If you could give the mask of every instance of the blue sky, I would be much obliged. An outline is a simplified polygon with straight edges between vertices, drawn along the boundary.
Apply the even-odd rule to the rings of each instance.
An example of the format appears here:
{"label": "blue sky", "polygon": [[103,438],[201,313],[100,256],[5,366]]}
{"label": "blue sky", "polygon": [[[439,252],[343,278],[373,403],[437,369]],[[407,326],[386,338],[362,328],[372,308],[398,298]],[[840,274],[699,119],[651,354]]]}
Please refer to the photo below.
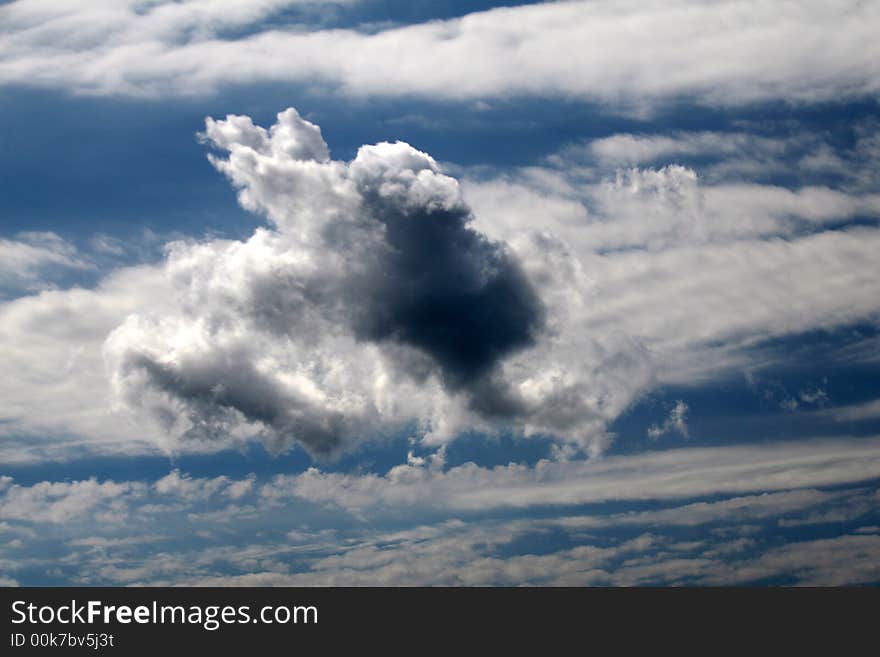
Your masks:
{"label": "blue sky", "polygon": [[86,6],[21,0],[0,5],[0,427],[0,582],[9,585],[249,584],[658,585],[876,584],[880,579],[880,266],[880,110],[876,3],[841,2],[788,5],[681,0],[656,6],[611,2],[511,3],[337,1],[95,2]]}

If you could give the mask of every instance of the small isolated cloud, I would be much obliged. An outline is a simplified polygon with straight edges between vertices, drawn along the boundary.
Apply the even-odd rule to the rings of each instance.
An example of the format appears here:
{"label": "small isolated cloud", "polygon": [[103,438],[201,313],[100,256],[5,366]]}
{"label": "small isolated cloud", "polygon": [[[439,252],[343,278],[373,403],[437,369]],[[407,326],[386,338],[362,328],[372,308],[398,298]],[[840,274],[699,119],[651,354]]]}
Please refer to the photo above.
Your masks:
{"label": "small isolated cloud", "polygon": [[687,439],[688,435],[688,428],[686,422],[686,416],[689,410],[689,406],[680,399],[675,404],[666,420],[660,425],[655,424],[649,427],[647,431],[648,437],[652,440],[656,440],[665,434],[676,433]]}
{"label": "small isolated cloud", "polygon": [[829,401],[829,397],[826,391],[820,387],[813,387],[801,390],[798,395],[800,401],[805,404],[822,407]]}

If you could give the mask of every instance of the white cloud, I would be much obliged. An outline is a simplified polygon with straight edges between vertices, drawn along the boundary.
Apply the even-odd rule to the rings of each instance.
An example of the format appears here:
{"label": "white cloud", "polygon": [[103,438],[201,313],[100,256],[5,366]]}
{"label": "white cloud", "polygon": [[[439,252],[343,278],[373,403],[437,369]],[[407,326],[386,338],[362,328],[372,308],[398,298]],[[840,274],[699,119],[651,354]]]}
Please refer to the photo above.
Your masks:
{"label": "white cloud", "polygon": [[553,436],[581,449],[600,453],[609,440],[605,427],[656,383],[694,384],[739,368],[754,368],[779,357],[760,347],[767,339],[873,319],[880,311],[876,288],[880,231],[873,224],[828,230],[840,218],[877,215],[877,194],[817,187],[794,190],[753,183],[704,183],[695,170],[682,166],[620,170],[613,178],[587,177],[565,159],[460,188],[430,156],[401,143],[364,146],[350,163],[332,160],[318,127],[288,109],[269,130],[240,115],[208,121],[204,139],[218,149],[211,162],[232,180],[245,207],[270,219],[247,240],[173,241],[163,264],[117,270],[92,290],[49,291],[0,305],[0,353],[16,374],[0,383],[4,459],[26,461],[98,452],[215,451],[259,436],[271,450],[282,451],[298,439],[316,453],[345,449],[398,431],[412,431],[428,444],[441,445],[468,429],[491,432],[507,427],[526,435]]}
{"label": "white cloud", "polygon": [[[0,544],[0,573],[18,579],[37,569],[60,582],[85,584],[420,585],[742,583],[772,577],[804,582],[858,583],[877,580],[869,562],[879,553],[870,524],[855,533],[871,540],[856,541],[844,532],[829,540],[785,544],[778,536],[778,527],[820,522],[828,530],[847,531],[840,523],[876,515],[878,492],[872,488],[839,488],[867,475],[877,477],[878,440],[793,443],[786,448],[707,448],[620,457],[570,466],[571,494],[558,495],[562,482],[553,464],[538,465],[518,487],[526,494],[515,496],[519,514],[514,517],[505,501],[514,478],[530,468],[483,469],[472,466],[448,471],[449,485],[436,485],[439,469],[420,485],[437,498],[430,525],[424,522],[427,495],[418,492],[412,470],[430,470],[428,466],[400,466],[385,479],[411,491],[375,498],[369,522],[339,522],[295,493],[288,476],[254,486],[254,478],[194,477],[176,470],[153,482],[46,481],[24,486],[7,481],[0,493],[0,532],[16,538]],[[575,499],[594,501],[649,499],[662,506],[554,516],[546,502],[565,503]],[[338,493],[344,497],[370,476],[341,476]],[[676,505],[668,501],[697,494],[721,498]],[[731,491],[753,487],[778,491],[727,497]],[[487,505],[460,504],[461,499],[480,499],[480,491],[487,493]],[[827,491],[796,487],[811,483],[836,486]],[[547,548],[531,552],[536,539]],[[528,515],[541,505],[540,518]]]}
{"label": "white cloud", "polygon": [[[534,280],[562,277],[551,268],[570,270],[568,289],[582,290],[581,329],[593,336],[617,330],[639,341],[646,349],[660,381],[689,384],[720,375],[731,367],[755,367],[773,356],[756,348],[768,338],[865,321],[874,322],[879,310],[871,281],[877,277],[872,252],[880,234],[875,226],[880,213],[880,199],[874,186],[865,186],[861,172],[872,166],[847,154],[852,180],[860,179],[859,185],[834,188],[812,185],[791,189],[768,184],[704,179],[694,168],[670,163],[658,168],[627,168],[609,172],[566,148],[543,167],[527,167],[492,178],[466,179],[462,189],[476,216],[475,225],[486,234],[510,244]],[[719,139],[699,132],[693,139],[680,135],[674,140],[702,153],[718,146]],[[868,343],[858,357],[861,361],[874,356]],[[740,146],[734,138],[729,147],[741,157]]]}
{"label": "white cloud", "polygon": [[[258,433],[270,449],[283,450],[296,440],[315,453],[329,453],[415,423],[427,443],[440,444],[468,428],[491,432],[508,426],[527,435],[553,435],[594,451],[603,446],[605,424],[623,410],[653,374],[639,341],[618,332],[582,333],[584,290],[570,278],[579,272],[562,268],[527,279],[504,243],[491,241],[471,227],[472,217],[455,180],[443,174],[430,156],[400,142],[364,146],[350,163],[331,160],[319,129],[290,109],[268,130],[255,126],[247,116],[208,121],[205,138],[229,157],[211,156],[211,161],[234,182],[243,207],[266,214],[273,225],[244,240],[171,244],[165,270],[174,291],[174,311],[132,314],[109,337],[104,348],[116,394],[125,407],[159,423],[175,446],[242,440]],[[552,245],[545,254],[550,265]]]}
{"label": "white cloud", "polygon": [[537,554],[517,554],[501,557],[494,551],[521,537],[552,527],[552,523],[513,522],[478,525],[458,523],[421,527],[414,531],[376,537],[337,554],[316,559],[308,572],[289,572],[266,558],[266,550],[251,545],[242,553],[259,555],[248,564],[258,566],[261,559],[276,567],[237,574],[221,574],[200,554],[200,568],[187,568],[182,561],[166,557],[163,570],[152,563],[128,573],[128,578],[140,576],[140,582],[162,585],[182,581],[188,585],[217,586],[385,586],[439,585],[456,586],[519,585],[569,586],[609,585],[620,586],[701,584],[706,585],[735,585],[772,579],[795,582],[802,585],[847,585],[876,582],[880,572],[877,563],[880,540],[878,536],[843,535],[828,539],[796,542],[756,552],[750,538],[714,543],[705,550],[702,542],[678,543],[668,537],[651,533],[609,544],[584,543],[576,547]]}
{"label": "white cloud", "polygon": [[11,520],[23,520],[35,523],[45,522],[54,523],[68,522],[88,514],[95,518],[114,522],[125,516],[131,502],[143,496],[145,486],[135,482],[99,482],[94,478],[86,480],[70,482],[42,482],[29,486],[11,485],[0,498],[0,517]]}
{"label": "white cloud", "polygon": [[0,298],[6,294],[32,293],[41,289],[50,289],[53,285],[53,280],[58,272],[87,269],[92,265],[77,251],[76,247],[56,234],[49,232],[25,232],[17,234],[13,239],[0,238]]}
{"label": "white cloud", "polygon": [[317,503],[329,503],[359,514],[380,513],[392,509],[452,509],[473,511],[500,508],[523,508],[538,505],[575,505],[620,500],[688,498],[720,493],[781,490],[794,487],[823,486],[869,479],[880,476],[880,440],[873,438],[853,440],[842,439],[712,448],[673,449],[636,455],[564,462],[541,461],[533,467],[514,464],[487,469],[470,463],[440,471],[409,465],[397,465],[386,474],[357,476],[322,472],[314,467],[300,475],[277,477],[271,486],[265,487],[261,493],[269,499],[293,494]]}
{"label": "white cloud", "polygon": [[[363,146],[351,162],[334,161],[318,127],[288,109],[267,129],[240,115],[207,121],[204,141],[216,149],[209,159],[235,185],[241,204],[271,222],[245,240],[175,241],[160,265],[119,268],[92,289],[50,290],[55,273],[92,267],[95,261],[52,233],[27,233],[0,241],[0,287],[33,294],[0,304],[0,461],[8,464],[94,455],[218,450],[258,437],[274,452],[299,442],[316,454],[328,454],[403,431],[421,439],[402,463],[383,475],[309,471],[258,483],[257,477],[194,477],[176,470],[153,482],[47,481],[27,486],[0,475],[0,554],[0,583],[15,584],[21,572],[50,567],[38,546],[49,537],[68,537],[51,567],[84,583],[336,584],[541,584],[744,583],[779,577],[816,585],[878,581],[876,524],[846,530],[856,521],[876,523],[877,493],[871,490],[819,490],[880,478],[880,438],[835,439],[673,450],[597,459],[610,439],[605,428],[654,384],[691,384],[763,362],[767,339],[876,319],[880,203],[876,125],[855,126],[855,145],[843,152],[815,136],[765,137],[742,132],[615,135],[564,150],[544,164],[459,186],[429,155],[400,142]],[[808,102],[878,94],[876,3],[809,3],[796,7],[754,2],[558,3],[495,10],[452,20],[376,32],[265,30],[261,25],[292,2],[104,2],[73,8],[64,3],[22,0],[0,6],[0,84],[31,84],[87,93],[148,95],[206,93],[223,84],[269,80],[328,84],[346,93],[474,99],[521,94],[585,98],[628,110],[684,96],[702,103],[729,105],[772,99]],[[445,465],[445,444],[466,430],[492,432],[509,428],[522,435],[559,438],[558,460],[508,466]],[[511,515],[613,501],[634,503],[635,511],[509,520]],[[789,544],[761,531],[762,523],[775,529],[816,524],[855,534]],[[538,554],[515,553],[519,539],[559,532],[574,546]],[[648,436],[687,432],[687,404],[680,400]],[[843,422],[876,418],[877,402],[816,411]],[[875,339],[849,349],[852,361],[877,360]],[[109,257],[124,254],[120,243],[97,235],[91,247]],[[819,388],[801,390],[799,402],[822,405],[828,394]],[[767,183],[779,172],[802,178],[790,189]],[[643,510],[643,501],[691,500],[680,506]],[[440,522],[401,529],[407,517]]]}
{"label": "white cloud", "polygon": [[[466,198],[474,206],[481,228],[499,235],[514,235],[525,232],[527,226],[557,235],[582,251],[639,250],[656,251],[686,245],[728,243],[732,241],[773,237],[797,237],[857,218],[877,220],[880,216],[880,194],[809,185],[794,189],[767,184],[722,181],[708,182],[693,168],[674,163],[660,167],[590,171],[591,179],[581,179],[578,168],[572,162],[545,169],[530,168],[516,174],[485,180],[467,179],[464,186]],[[536,212],[542,217],[540,228],[526,222],[526,216],[534,217]]]}
{"label": "white cloud", "polygon": [[647,434],[650,439],[655,440],[668,433],[675,432],[686,438],[688,437],[688,428],[686,422],[686,416],[689,409],[688,405],[681,400],[678,400],[673,407],[668,417],[661,425],[653,425],[647,430]]}
{"label": "white cloud", "polygon": [[748,155],[753,167],[768,159],[774,159],[790,150],[792,145],[787,140],[776,137],[764,137],[744,132],[727,133],[706,131],[692,132],[679,131],[660,135],[617,134],[594,140],[582,147],[570,147],[562,154],[568,158],[580,156],[582,149],[593,160],[606,167],[630,167],[664,161],[674,161],[683,156],[707,156],[730,159]]}
{"label": "white cloud", "polygon": [[880,536],[845,535],[827,539],[796,542],[769,551],[752,560],[727,566],[717,564],[705,574],[704,583],[712,585],[728,585],[746,581],[754,581],[787,575],[801,585],[812,586],[836,586],[876,582],[880,576],[880,563],[877,558],[880,547]]}
{"label": "white cloud", "polygon": [[[298,508],[301,513],[288,516],[290,521],[300,522],[308,501],[325,508],[329,504],[376,519],[400,519],[402,510],[416,517],[431,509],[456,517],[463,511],[482,513],[495,510],[594,504],[612,501],[668,500],[769,491],[648,511],[557,517],[552,523],[572,531],[627,526],[695,526],[719,522],[738,523],[785,516],[790,523],[838,522],[841,512],[852,518],[872,509],[878,493],[863,489],[822,492],[810,486],[846,486],[877,476],[880,447],[877,439],[837,440],[774,446],[681,449],[592,460],[483,468],[470,463],[444,470],[427,463],[394,466],[385,476],[327,473],[312,469],[297,475],[279,475],[258,485],[254,473],[237,480],[226,476],[194,477],[176,469],[153,482],[80,480],[22,485],[7,477],[0,495],[0,531],[36,538],[27,528],[41,524],[90,526],[81,522],[84,517],[99,519],[109,532],[125,530],[133,514],[139,523],[156,522],[155,531],[174,524],[173,517],[183,515],[191,522],[208,526],[243,518],[276,518],[283,509]],[[81,545],[109,545],[128,536],[115,535],[79,541]],[[287,532],[297,541],[298,532]]]}
{"label": "white cloud", "polygon": [[0,357],[11,375],[0,378],[0,428],[2,461],[9,463],[48,459],[63,459],[75,454],[102,452],[142,453],[152,451],[159,436],[111,414],[109,391],[101,349],[107,334],[131,312],[147,307],[160,312],[170,296],[161,270],[148,266],[121,269],[109,275],[94,289],[51,290],[0,304]]}
{"label": "white cloud", "polygon": [[[734,104],[773,99],[795,102],[833,100],[877,94],[880,83],[875,65],[878,49],[873,29],[878,20],[878,5],[850,0],[834,3],[811,1],[795,5],[746,1],[677,0],[657,5],[603,1],[546,3],[474,13],[462,18],[388,29],[371,35],[344,29],[303,32],[301,28],[270,29],[259,23],[290,2],[158,3],[148,8],[136,3],[93,3],[72,10],[67,3],[19,0],[0,8],[0,22],[6,34],[0,67],[0,81],[64,88],[87,93],[148,95],[165,93],[188,94],[209,91],[222,84],[261,81],[323,82],[353,94],[399,95],[473,99],[521,94],[586,98],[613,104],[636,105],[687,94],[705,103]],[[229,29],[246,32],[241,38],[224,36]]]}
{"label": "white cloud", "polygon": [[194,478],[175,469],[154,483],[155,491],[160,494],[182,499],[188,502],[202,501],[207,500],[218,494],[223,494],[229,497],[238,498],[247,493],[253,485],[253,477],[237,481],[233,481],[223,475],[212,478]]}
{"label": "white cloud", "polygon": [[699,502],[657,510],[611,514],[606,516],[594,515],[556,518],[555,523],[570,530],[593,530],[603,528],[633,526],[658,528],[672,526],[693,527],[727,522],[731,527],[739,527],[741,523],[756,522],[769,518],[788,517],[790,522],[802,520],[803,514],[815,508],[831,506],[837,512],[853,503],[862,513],[874,500],[873,496],[862,491],[825,492],[807,488],[787,491],[741,496],[710,502]]}
{"label": "white cloud", "polygon": [[877,419],[880,418],[880,400],[873,400],[868,402],[831,408],[820,412],[825,415],[832,417],[839,422],[848,422]]}

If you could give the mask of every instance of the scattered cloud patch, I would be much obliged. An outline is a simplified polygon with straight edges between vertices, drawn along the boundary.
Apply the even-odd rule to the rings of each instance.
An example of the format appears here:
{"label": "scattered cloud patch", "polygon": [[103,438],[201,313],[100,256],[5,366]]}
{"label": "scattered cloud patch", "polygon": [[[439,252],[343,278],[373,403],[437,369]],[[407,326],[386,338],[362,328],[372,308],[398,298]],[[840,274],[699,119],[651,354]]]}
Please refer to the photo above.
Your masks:
{"label": "scattered cloud patch", "polygon": [[647,431],[647,436],[652,440],[656,440],[666,434],[673,433],[677,433],[684,438],[688,438],[688,429],[686,421],[686,416],[689,410],[689,406],[681,400],[678,400],[673,407],[669,415],[663,423],[659,425],[655,424],[649,427]]}
{"label": "scattered cloud patch", "polygon": [[[52,583],[104,585],[152,584],[257,585],[518,585],[618,585],[783,583],[846,584],[877,582],[877,489],[855,483],[863,474],[855,465],[879,453],[874,439],[861,449],[856,441],[793,445],[784,450],[767,448],[743,467],[736,467],[747,449],[711,448],[698,460],[681,457],[692,450],[677,450],[671,457],[636,455],[620,458],[606,470],[594,467],[589,478],[598,477],[588,509],[566,504],[574,498],[541,494],[561,485],[543,465],[536,469],[530,494],[517,500],[522,509],[542,507],[540,516],[505,514],[503,472],[484,471],[490,478],[479,482],[475,465],[465,481],[456,473],[457,485],[497,492],[497,507],[448,504],[456,490],[428,485],[443,498],[429,522],[418,508],[428,499],[411,492],[377,502],[367,522],[336,523],[324,507],[285,481],[193,476],[176,470],[155,481],[139,482],[85,480],[24,485],[8,482],[0,495],[0,533],[11,538],[0,545],[0,576],[9,581]],[[408,468],[426,470],[431,467],[414,459],[387,475],[402,487],[418,479]],[[784,533],[807,526],[822,527],[822,539],[788,539]],[[740,494],[726,484],[742,479],[758,490],[777,487],[777,491]],[[347,483],[337,482],[340,495],[358,488],[353,475]],[[598,503],[609,495],[619,500],[612,511]],[[703,479],[700,486],[680,485],[693,476]],[[653,501],[649,509],[638,505],[641,497]],[[645,472],[656,473],[645,483]]]}

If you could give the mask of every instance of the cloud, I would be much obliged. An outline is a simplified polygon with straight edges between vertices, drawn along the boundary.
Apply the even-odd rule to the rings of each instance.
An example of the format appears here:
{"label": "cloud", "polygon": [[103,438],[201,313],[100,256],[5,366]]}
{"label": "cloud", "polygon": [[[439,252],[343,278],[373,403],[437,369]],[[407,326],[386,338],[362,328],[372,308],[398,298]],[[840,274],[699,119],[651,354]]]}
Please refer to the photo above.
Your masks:
{"label": "cloud", "polygon": [[633,166],[653,163],[662,159],[701,155],[724,156],[741,155],[744,151],[769,155],[777,155],[785,151],[788,145],[784,139],[763,137],[749,133],[739,132],[727,133],[706,131],[692,132],[679,131],[660,135],[636,135],[628,133],[616,134],[591,141],[586,146],[590,155],[606,166]]}
{"label": "cloud", "polygon": [[[94,288],[47,291],[0,305],[0,351],[17,376],[5,379],[1,453],[12,463],[91,453],[209,452],[240,445],[256,436],[272,451],[284,451],[298,442],[317,455],[355,449],[365,441],[406,433],[429,445],[441,445],[469,430],[550,437],[592,454],[601,452],[611,439],[606,427],[646,391],[663,382],[689,385],[786,359],[785,352],[766,346],[771,339],[871,320],[878,312],[876,198],[867,188],[783,187],[759,183],[707,181],[689,165],[587,171],[567,150],[543,165],[459,185],[429,155],[401,142],[363,146],[351,162],[334,161],[318,127],[289,109],[268,129],[241,115],[207,121],[203,140],[212,147],[211,161],[236,187],[242,206],[269,219],[246,240],[180,240],[169,243],[162,263],[117,269]],[[868,344],[851,358],[874,358]]]}
{"label": "cloud", "polygon": [[288,108],[268,131],[242,115],[207,121],[204,139],[228,156],[210,155],[211,162],[230,178],[244,207],[267,215],[272,227],[258,229],[249,240],[171,244],[165,269],[177,306],[173,313],[131,314],[107,339],[104,351],[117,397],[123,407],[153,417],[174,441],[238,440],[257,433],[271,449],[284,450],[295,440],[315,454],[328,454],[365,439],[416,426],[428,442],[441,443],[467,428],[490,431],[510,427],[528,434],[551,434],[590,449],[602,444],[604,423],[624,408],[650,376],[650,367],[638,344],[618,334],[573,339],[580,316],[564,317],[580,300],[566,278],[547,273],[533,283],[508,245],[477,232],[456,180],[442,173],[432,157],[401,142],[363,146],[351,162],[332,161],[318,128]]}
{"label": "cloud", "polygon": [[599,252],[633,250],[661,251],[677,246],[723,244],[745,239],[792,238],[861,220],[875,223],[880,216],[880,198],[875,189],[864,191],[818,185],[806,185],[792,189],[773,184],[706,179],[698,169],[679,164],[668,164],[655,168],[590,169],[587,177],[574,160],[556,160],[552,167],[535,167],[492,179],[465,179],[465,195],[476,210],[480,228],[504,235],[524,231],[525,217],[543,207],[545,218],[541,227],[575,243],[580,249]]}
{"label": "cloud", "polygon": [[653,424],[647,431],[649,439],[656,440],[665,434],[673,432],[677,432],[684,438],[688,438],[688,428],[686,422],[686,416],[689,410],[688,405],[679,399],[675,404],[666,420],[660,425]]}
{"label": "cloud", "polygon": [[[570,269],[569,289],[581,290],[585,297],[581,328],[593,337],[616,329],[639,341],[650,357],[658,382],[692,385],[730,369],[756,367],[786,355],[763,351],[760,344],[770,338],[858,322],[873,322],[879,309],[868,278],[862,276],[874,264],[869,245],[880,239],[876,224],[880,214],[876,190],[860,173],[871,168],[852,153],[844,154],[852,175],[835,187],[794,183],[792,188],[759,182],[729,181],[720,168],[717,177],[704,178],[701,165],[671,164],[660,155],[655,167],[627,167],[609,171],[603,161],[584,159],[582,150],[564,149],[541,166],[530,166],[493,175],[475,171],[464,178],[464,197],[474,209],[476,226],[491,238],[509,243],[533,281],[543,278],[551,267]],[[699,133],[692,139],[680,135],[673,139],[703,153],[717,146],[718,139]],[[750,157],[732,138],[735,157]],[[868,344],[859,359],[873,357]]]}
{"label": "cloud", "polygon": [[312,468],[297,476],[280,475],[262,493],[269,498],[291,494],[319,503],[333,504],[356,514],[381,513],[391,509],[437,509],[469,511],[503,508],[522,508],[540,505],[576,505],[621,500],[672,499],[723,493],[782,490],[793,487],[825,486],[871,479],[880,476],[880,442],[874,438],[854,440],[816,440],[767,445],[739,445],[734,447],[673,449],[630,456],[565,462],[540,461],[535,467],[513,464],[486,469],[470,463],[440,471],[424,467],[400,464],[382,475],[357,476],[325,472]]}
{"label": "cloud", "polygon": [[348,94],[466,99],[531,95],[585,98],[619,106],[641,106],[660,100],[691,96],[704,103],[731,105],[777,99],[793,102],[814,102],[875,95],[880,85],[874,61],[878,50],[872,29],[878,18],[876,5],[852,0],[836,3],[772,4],[758,2],[677,0],[650,7],[641,3],[563,2],[494,9],[454,19],[386,29],[371,35],[347,28],[308,32],[300,26],[267,27],[273,16],[294,2],[153,3],[149,8],[135,2],[94,4],[73,11],[65,4],[20,0],[0,7],[0,22],[6,34],[0,81],[68,89],[84,93],[146,95],[209,93],[220,85],[257,81],[323,83]]}
{"label": "cloud", "polygon": [[877,555],[880,548],[880,537],[847,535],[834,538],[797,542],[777,548],[749,562],[733,565],[707,574],[704,580],[709,585],[725,585],[746,581],[758,581],[786,573],[802,586],[838,586],[846,584],[876,582],[880,574],[880,567],[877,562]]}
{"label": "cloud", "polygon": [[234,499],[240,498],[248,493],[253,486],[254,480],[253,475],[241,480],[233,480],[223,475],[212,478],[194,478],[175,469],[154,483],[155,491],[161,495],[170,496],[190,502],[207,500],[217,495],[222,495]]}
{"label": "cloud", "polygon": [[736,528],[739,523],[756,522],[770,518],[788,518],[788,523],[803,522],[803,512],[810,513],[812,509],[832,507],[834,513],[839,513],[851,504],[855,507],[852,517],[864,514],[873,500],[873,495],[862,490],[838,492],[828,492],[805,488],[787,491],[741,496],[710,502],[699,502],[657,510],[611,514],[604,516],[575,516],[560,518],[556,522],[572,530],[595,530],[603,528],[632,526],[647,527],[689,527],[727,523]]}
{"label": "cloud", "polygon": [[[289,476],[276,480],[193,476],[176,470],[154,481],[44,481],[27,485],[6,481],[0,491],[0,533],[14,538],[0,543],[0,573],[27,584],[38,571],[47,581],[72,584],[352,585],[665,584],[739,584],[770,579],[804,583],[864,583],[877,581],[877,502],[876,486],[851,487],[865,473],[856,466],[867,459],[876,462],[877,439],[866,441],[831,441],[760,448],[753,459],[745,447],[677,450],[666,459],[662,454],[618,456],[604,469],[583,470],[582,482],[598,477],[591,500],[596,505],[604,487],[616,501],[612,510],[597,505],[586,512],[546,504],[548,497],[533,493],[560,485],[544,466],[535,467],[531,494],[518,497],[516,512],[502,502],[505,484],[488,469],[471,468],[491,475],[465,482],[456,473],[458,487],[489,492],[490,503],[481,507],[445,506],[449,493],[427,482],[430,492],[441,498],[426,522],[422,501],[411,493],[406,508],[385,497],[376,502],[367,522],[338,521],[330,509],[315,506],[292,490]],[[808,522],[821,527],[822,540],[803,540],[785,530]],[[777,491],[730,496],[731,489],[766,486]],[[415,482],[410,473],[396,472],[398,483]],[[810,483],[833,486],[831,490],[798,487]],[[697,501],[677,502],[697,494]]]}
{"label": "cloud", "polygon": [[867,402],[826,409],[818,412],[833,419],[838,422],[852,422],[865,421],[880,418],[880,400],[875,399]]}
{"label": "cloud", "polygon": [[[381,471],[365,460],[351,472],[331,463],[275,477],[195,476],[177,468],[153,481],[21,481],[0,475],[0,583],[157,584],[731,584],[773,582],[848,584],[878,582],[880,438],[874,436],[678,449],[608,456],[609,426],[649,390],[668,383],[689,387],[792,358],[780,339],[878,320],[880,143],[875,122],[865,121],[836,133],[737,122],[735,131],[617,134],[570,146],[535,165],[494,174],[467,170],[461,185],[428,154],[400,141],[364,145],[350,161],[334,160],[319,127],[289,108],[265,129],[246,116],[207,119],[202,139],[214,167],[231,181],[242,206],[266,220],[247,239],[175,239],[155,264],[128,267],[137,250],[106,236],[94,235],[87,253],[53,233],[23,233],[0,240],[0,320],[0,462],[9,465],[104,455],[211,452],[261,440],[272,453],[302,446],[314,456],[333,456],[375,440],[411,438],[406,462]],[[0,5],[0,86],[31,85],[80,93],[160,97],[211,93],[227,85],[281,81],[348,96],[420,97],[488,108],[487,99],[520,96],[595,101],[610,111],[648,112],[667,101],[731,107],[765,100],[798,103],[870,100],[878,94],[877,5],[847,0],[836,5],[680,0],[657,7],[606,2],[560,2],[505,8],[407,27],[307,30],[290,0],[100,2],[77,8],[52,0],[18,0]],[[446,464],[447,443],[469,433],[507,433],[552,441],[552,460],[507,465]],[[824,420],[859,423],[879,416],[877,401],[808,411]],[[688,404],[679,399],[648,431],[649,438],[687,433]],[[877,340],[873,336],[834,351],[838,363],[877,363]],[[831,401],[823,388],[792,384],[789,404],[822,406]],[[115,266],[90,289],[62,285]]]}
{"label": "cloud", "polygon": [[[779,208],[788,215],[799,215],[808,206],[813,212],[803,217],[812,221],[840,220],[861,214],[877,216],[877,192],[880,180],[876,172],[880,159],[880,139],[877,122],[872,119],[859,119],[841,126],[829,121],[825,132],[808,129],[798,122],[761,122],[737,121],[735,129],[724,131],[665,131],[661,133],[619,133],[584,142],[569,144],[547,158],[547,164],[574,172],[585,182],[593,183],[605,176],[609,170],[620,170],[625,177],[632,171],[659,169],[676,165],[698,171],[701,183],[733,192],[751,190],[759,193],[756,199],[742,193],[741,199],[749,203],[749,210],[756,210],[766,204],[762,198],[772,191],[778,204],[788,203],[789,208]],[[715,212],[723,209],[720,203],[713,203]]]}
{"label": "cloud", "polygon": [[[792,582],[801,585],[847,585],[876,583],[878,575],[876,560],[880,543],[880,537],[845,535],[829,539],[795,542],[754,555],[750,549],[742,556],[742,539],[712,545],[708,550],[700,544],[677,544],[672,537],[645,534],[610,545],[588,543],[572,548],[537,554],[523,554],[501,557],[492,551],[529,532],[523,527],[490,526],[486,527],[449,527],[437,537],[424,530],[421,537],[382,547],[370,544],[318,561],[314,570],[302,573],[264,571],[233,575],[201,574],[183,580],[189,585],[216,586],[413,586],[421,585],[474,586],[525,585],[562,586],[739,585],[769,581]],[[503,533],[512,529],[513,537]]]}
{"label": "cloud", "polygon": [[445,383],[454,388],[476,383],[507,355],[532,344],[543,323],[541,303],[518,265],[502,244],[494,243],[470,227],[470,209],[463,203],[454,180],[438,174],[438,168],[431,158],[400,142],[362,148],[349,168],[362,200],[362,208],[381,223],[387,248],[377,272],[370,272],[363,306],[355,309],[355,335],[373,341],[389,340],[415,347],[429,355],[439,366]]}
{"label": "cloud", "polygon": [[102,355],[102,345],[107,336],[130,313],[146,307],[158,313],[167,303],[169,292],[160,269],[152,266],[125,267],[109,274],[93,289],[74,288],[44,291],[36,295],[22,297],[0,305],[0,357],[14,376],[0,378],[0,432],[3,436],[0,452],[5,463],[63,459],[76,455],[100,453],[155,453],[159,435],[110,414],[108,383]]}
{"label": "cloud", "polygon": [[93,265],[74,246],[53,232],[24,232],[18,234],[12,239],[0,239],[0,296],[15,296],[53,287],[53,281],[58,272],[87,269]]}
{"label": "cloud", "polygon": [[89,526],[83,518],[99,521],[106,532],[125,531],[127,522],[157,523],[155,530],[179,521],[170,518],[183,514],[190,523],[226,523],[245,517],[272,519],[287,507],[301,509],[288,520],[309,523],[314,518],[310,503],[320,506],[325,517],[329,505],[378,521],[423,518],[426,511],[462,518],[512,509],[529,510],[648,500],[670,502],[707,497],[731,497],[649,510],[560,516],[553,522],[574,531],[627,526],[694,526],[725,522],[734,524],[786,516],[788,524],[836,522],[842,512],[850,519],[873,510],[878,494],[869,488],[822,491],[815,486],[845,487],[878,477],[879,442],[877,438],[854,439],[816,440],[778,445],[694,448],[566,462],[542,461],[533,466],[517,464],[487,468],[470,463],[443,470],[443,465],[418,458],[392,468],[386,475],[327,473],[312,468],[303,473],[258,480],[253,473],[238,479],[227,476],[196,477],[176,469],[152,482],[87,479],[76,481],[44,481],[25,486],[6,476],[0,488],[0,531],[36,538],[27,528],[41,524]]}
{"label": "cloud", "polygon": [[61,523],[87,515],[105,519],[116,518],[125,513],[130,503],[143,495],[145,486],[136,482],[98,482],[96,478],[72,482],[50,482],[46,481],[30,486],[12,485],[4,491],[0,505],[0,517],[12,520],[26,520],[30,522],[46,522]]}

